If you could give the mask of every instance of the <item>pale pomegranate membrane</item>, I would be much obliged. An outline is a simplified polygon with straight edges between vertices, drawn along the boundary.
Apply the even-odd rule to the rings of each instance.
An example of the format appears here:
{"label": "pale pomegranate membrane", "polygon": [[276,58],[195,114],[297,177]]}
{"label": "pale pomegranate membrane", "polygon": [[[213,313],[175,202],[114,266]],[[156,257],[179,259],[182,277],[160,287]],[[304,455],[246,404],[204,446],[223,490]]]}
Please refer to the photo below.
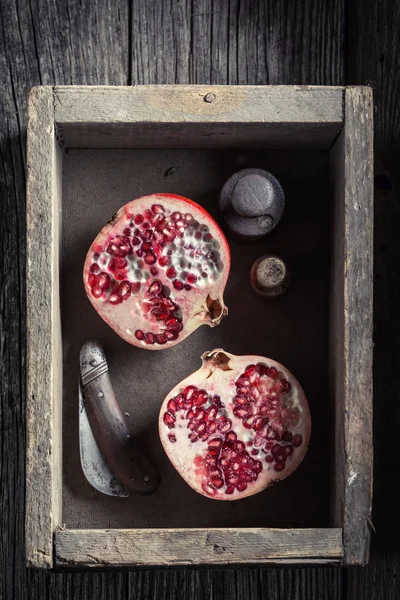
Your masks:
{"label": "pale pomegranate membrane", "polygon": [[159,420],[159,430],[162,443],[172,463],[183,478],[194,490],[208,497],[220,500],[235,500],[258,493],[275,482],[284,479],[296,469],[304,457],[308,446],[311,428],[311,421],[307,399],[299,383],[283,365],[266,357],[254,356],[235,356],[218,349],[203,355],[203,366],[175,387],[168,395],[162,404]]}
{"label": "pale pomegranate membrane", "polygon": [[90,247],[84,266],[84,282],[87,295],[100,316],[125,340],[134,345],[147,349],[155,350],[170,347],[181,341],[202,324],[217,325],[228,312],[222,299],[230,268],[230,252],[225,238],[218,226],[204,209],[190,200],[179,196],[163,194],[156,194],[133,200],[120,209],[110,223],[103,228]]}

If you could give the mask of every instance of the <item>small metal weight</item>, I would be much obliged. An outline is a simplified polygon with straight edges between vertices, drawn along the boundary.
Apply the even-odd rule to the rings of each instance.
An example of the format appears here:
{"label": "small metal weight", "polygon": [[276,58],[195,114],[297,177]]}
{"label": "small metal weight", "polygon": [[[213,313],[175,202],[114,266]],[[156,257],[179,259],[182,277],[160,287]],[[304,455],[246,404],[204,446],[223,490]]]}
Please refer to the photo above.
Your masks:
{"label": "small metal weight", "polygon": [[285,262],[280,257],[272,255],[265,255],[256,260],[251,267],[250,276],[250,280],[252,288],[259,296],[268,297],[275,297],[283,294],[289,285],[290,277],[290,271]]}
{"label": "small metal weight", "polygon": [[282,216],[285,204],[284,192],[278,180],[270,173],[262,169],[250,168],[238,171],[227,180],[221,191],[219,201],[219,208],[230,231],[243,241],[256,241],[264,237],[276,227]]}

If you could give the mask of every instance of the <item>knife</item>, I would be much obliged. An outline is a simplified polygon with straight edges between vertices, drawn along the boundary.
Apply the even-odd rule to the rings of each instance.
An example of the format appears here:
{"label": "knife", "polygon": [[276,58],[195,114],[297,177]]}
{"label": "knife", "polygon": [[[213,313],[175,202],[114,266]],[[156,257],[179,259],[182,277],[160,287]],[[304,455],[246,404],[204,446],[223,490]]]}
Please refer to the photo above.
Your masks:
{"label": "knife", "polygon": [[88,341],[82,347],[80,354],[81,381],[79,386],[80,402],[79,414],[80,450],[82,467],[88,481],[98,490],[109,495],[126,497],[130,493],[151,494],[159,487],[160,477],[148,457],[139,451],[127,425],[114,393],[111,382],[104,350],[97,341]]}

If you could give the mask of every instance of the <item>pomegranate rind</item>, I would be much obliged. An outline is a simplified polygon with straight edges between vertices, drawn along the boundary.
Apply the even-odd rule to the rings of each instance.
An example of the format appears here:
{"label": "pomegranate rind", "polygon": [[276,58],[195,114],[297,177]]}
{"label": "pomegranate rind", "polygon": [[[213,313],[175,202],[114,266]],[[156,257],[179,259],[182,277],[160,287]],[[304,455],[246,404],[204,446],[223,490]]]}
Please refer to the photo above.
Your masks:
{"label": "pomegranate rind", "polygon": [[[308,402],[302,387],[290,371],[282,364],[269,358],[260,356],[236,356],[228,353],[220,348],[203,354],[203,365],[199,370],[190,375],[171,390],[162,403],[159,418],[159,433],[161,442],[171,462],[180,475],[193,490],[209,498],[220,500],[237,500],[251,496],[284,479],[294,472],[303,460],[306,454],[311,433],[311,417]],[[244,428],[242,420],[233,414],[237,389],[237,382],[248,366],[262,364],[276,369],[279,380],[285,379],[291,387],[287,397],[281,405],[286,409],[290,404],[298,417],[298,423],[286,421],[284,437],[289,436],[291,443],[279,439],[272,443],[289,449],[291,453],[285,458],[284,467],[272,457],[273,463],[266,462],[267,457],[271,458],[271,451],[266,451],[267,442],[271,444],[269,437],[259,446],[257,455],[250,454],[255,448],[254,440],[258,432]],[[226,477],[228,470],[223,471],[224,486],[218,487],[209,486],[210,472],[204,464],[210,450],[208,445],[210,441],[219,448],[217,438],[223,442],[233,431],[239,442],[243,442],[242,452],[248,459],[261,462],[262,468],[256,479],[247,483],[246,489],[229,489]],[[171,402],[184,393],[189,387],[205,390],[210,397],[219,396],[225,406],[218,414],[216,420],[223,415],[233,423],[229,433],[222,434],[218,431],[209,436],[207,440],[190,441],[188,436],[196,434],[196,430],[188,429],[190,421],[182,411],[170,412]],[[171,413],[175,420],[171,426],[171,419],[165,417]],[[201,406],[202,409],[210,409],[210,402]],[[294,447],[293,440],[297,442],[301,439],[300,445]],[[220,486],[217,477],[214,481]],[[253,445],[248,445],[252,439]],[[173,436],[172,442],[169,436]]]}
{"label": "pomegranate rind", "polygon": [[[230,270],[230,250],[222,231],[205,209],[188,198],[170,194],[152,194],[131,201],[119,209],[112,219],[100,232],[92,243],[85,260],[83,275],[85,290],[90,301],[103,320],[121,337],[132,345],[151,350],[164,349],[173,346],[183,340],[200,326],[205,324],[212,327],[218,325],[228,311],[222,298]],[[155,295],[150,292],[155,282],[161,282],[161,291]],[[175,327],[170,318],[180,321]],[[160,207],[159,213],[153,211],[153,207]]]}

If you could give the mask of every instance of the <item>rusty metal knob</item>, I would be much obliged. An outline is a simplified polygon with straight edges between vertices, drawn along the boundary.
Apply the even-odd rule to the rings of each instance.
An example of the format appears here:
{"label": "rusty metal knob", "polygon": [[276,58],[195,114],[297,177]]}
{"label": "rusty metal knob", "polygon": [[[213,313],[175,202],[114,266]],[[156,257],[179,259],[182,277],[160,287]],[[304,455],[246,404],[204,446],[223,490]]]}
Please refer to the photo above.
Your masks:
{"label": "rusty metal knob", "polygon": [[250,274],[250,281],[253,289],[258,295],[272,297],[281,295],[287,289],[290,278],[290,270],[282,258],[272,255],[265,255],[256,260],[252,266]]}

